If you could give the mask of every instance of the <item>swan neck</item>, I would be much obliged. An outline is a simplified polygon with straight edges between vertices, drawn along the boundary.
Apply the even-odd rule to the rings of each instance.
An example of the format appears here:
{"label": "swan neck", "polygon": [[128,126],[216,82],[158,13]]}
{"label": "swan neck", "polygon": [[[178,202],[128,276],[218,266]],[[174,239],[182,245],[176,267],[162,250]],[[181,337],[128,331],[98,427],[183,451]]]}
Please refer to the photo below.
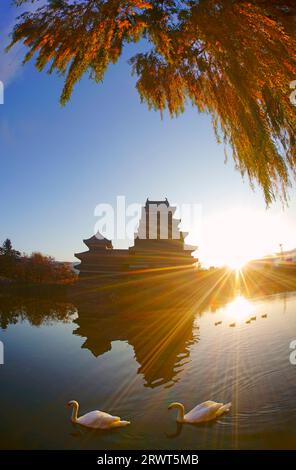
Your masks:
{"label": "swan neck", "polygon": [[178,422],[182,422],[184,421],[184,417],[185,413],[184,405],[180,403],[180,404],[177,405],[178,411],[177,420]]}
{"label": "swan neck", "polygon": [[80,405],[76,402],[74,403],[73,404],[72,416],[71,419],[73,423],[77,422],[79,406]]}

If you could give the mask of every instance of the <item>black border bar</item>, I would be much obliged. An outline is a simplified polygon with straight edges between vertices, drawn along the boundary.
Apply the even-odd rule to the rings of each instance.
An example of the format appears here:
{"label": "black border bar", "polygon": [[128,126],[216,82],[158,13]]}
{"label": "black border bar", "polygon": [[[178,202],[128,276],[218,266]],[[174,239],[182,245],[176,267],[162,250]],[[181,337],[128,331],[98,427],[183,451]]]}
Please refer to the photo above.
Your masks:
{"label": "black border bar", "polygon": [[39,468],[51,466],[54,467],[61,465],[78,465],[84,468],[98,468],[114,466],[120,468],[144,468],[148,466],[154,467],[168,465],[173,467],[179,465],[186,467],[204,468],[216,466],[232,466],[261,464],[265,465],[269,463],[276,466],[289,464],[295,466],[296,460],[296,450],[286,451],[270,450],[272,451],[256,450],[199,450],[127,450],[14,450],[2,450],[0,453],[0,465],[4,468],[15,465],[20,466],[27,466]]}

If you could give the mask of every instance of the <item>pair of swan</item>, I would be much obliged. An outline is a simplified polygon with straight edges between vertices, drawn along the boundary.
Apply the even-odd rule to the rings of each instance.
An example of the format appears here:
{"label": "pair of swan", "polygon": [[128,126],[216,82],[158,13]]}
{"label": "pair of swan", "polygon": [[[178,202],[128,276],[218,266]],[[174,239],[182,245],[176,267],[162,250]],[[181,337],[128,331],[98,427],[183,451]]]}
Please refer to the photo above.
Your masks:
{"label": "pair of swan", "polygon": [[[252,316],[254,317],[251,317],[247,320],[246,321],[247,324],[249,324],[253,321],[256,321],[257,320],[257,316]],[[267,318],[265,316],[261,318]]]}
{"label": "pair of swan", "polygon": [[[222,321],[217,321],[219,322],[215,322],[215,326],[221,325],[222,323]],[[228,326],[233,327],[237,326],[236,325],[236,323],[232,323]]]}
{"label": "pair of swan", "polygon": [[[185,409],[183,404],[176,402],[170,404],[168,409],[172,409],[174,408],[178,409],[177,422],[180,423],[188,423],[193,424],[207,422],[217,418],[223,414],[229,412],[231,407],[231,403],[226,404],[218,403],[212,401],[206,401],[196,406],[192,410],[185,414]],[[130,424],[130,421],[123,421],[120,417],[114,416],[102,411],[97,410],[89,412],[82,416],[78,417],[79,405],[77,401],[73,400],[68,402],[68,406],[73,406],[71,420],[73,423],[82,425],[82,426],[94,429],[109,429],[121,427],[124,427]]]}
{"label": "pair of swan", "polygon": [[[253,321],[254,321],[258,318],[255,316],[254,316],[250,318],[245,322],[248,324],[250,324],[252,320]],[[261,315],[262,320],[263,319],[266,319],[267,318],[267,314],[265,314]]]}

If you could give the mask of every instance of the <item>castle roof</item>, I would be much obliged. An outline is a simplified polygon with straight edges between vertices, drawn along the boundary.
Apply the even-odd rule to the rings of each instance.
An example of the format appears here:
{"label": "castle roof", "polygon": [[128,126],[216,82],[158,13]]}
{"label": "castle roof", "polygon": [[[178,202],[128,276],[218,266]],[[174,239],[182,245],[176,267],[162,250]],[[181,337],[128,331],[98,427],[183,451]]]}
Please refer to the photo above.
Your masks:
{"label": "castle roof", "polygon": [[111,240],[109,240],[101,235],[98,231],[97,234],[87,239],[82,240],[89,249],[91,247],[112,248],[112,244]]}
{"label": "castle roof", "polygon": [[149,201],[148,197],[145,204],[146,209],[147,207],[148,209],[149,205],[154,205],[158,206],[162,204],[164,204],[168,207],[170,206],[169,202],[167,198],[164,199],[166,200],[159,200]]}

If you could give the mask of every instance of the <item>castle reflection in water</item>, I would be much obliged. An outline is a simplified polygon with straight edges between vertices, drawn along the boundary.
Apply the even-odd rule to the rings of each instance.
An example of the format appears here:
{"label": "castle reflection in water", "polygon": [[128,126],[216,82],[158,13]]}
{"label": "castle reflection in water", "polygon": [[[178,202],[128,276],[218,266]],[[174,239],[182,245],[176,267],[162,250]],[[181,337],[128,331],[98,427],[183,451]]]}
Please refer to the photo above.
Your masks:
{"label": "castle reflection in water", "polygon": [[[9,296],[1,298],[0,307],[0,326],[4,329],[13,324],[26,320],[32,325],[36,326],[59,322],[74,322],[73,334],[83,338],[81,347],[90,351],[94,356],[98,357],[111,350],[113,341],[126,341],[133,348],[135,359],[139,365],[137,373],[142,375],[145,386],[153,388],[161,385],[172,386],[178,379],[178,374],[189,358],[191,345],[199,340],[198,318],[204,310],[210,309],[214,310],[221,305],[213,296],[189,295],[189,289],[187,297],[179,295],[178,290],[174,293],[170,290],[157,296],[152,295],[153,287],[146,284],[141,286],[133,287],[134,297],[125,296],[112,300],[109,295],[91,302],[85,298],[73,303],[66,302],[62,299],[54,301],[42,298],[20,298]],[[159,283],[154,280],[154,284],[159,288]]]}

